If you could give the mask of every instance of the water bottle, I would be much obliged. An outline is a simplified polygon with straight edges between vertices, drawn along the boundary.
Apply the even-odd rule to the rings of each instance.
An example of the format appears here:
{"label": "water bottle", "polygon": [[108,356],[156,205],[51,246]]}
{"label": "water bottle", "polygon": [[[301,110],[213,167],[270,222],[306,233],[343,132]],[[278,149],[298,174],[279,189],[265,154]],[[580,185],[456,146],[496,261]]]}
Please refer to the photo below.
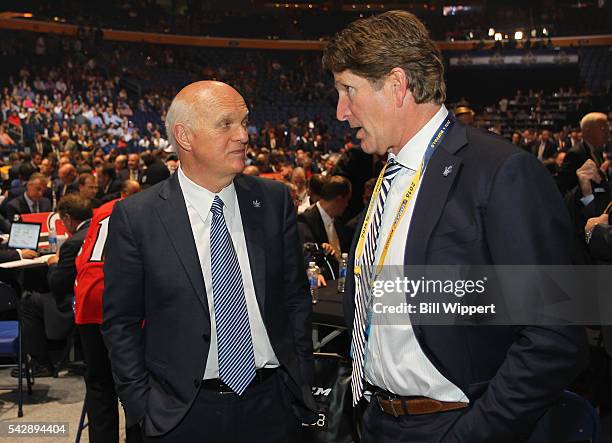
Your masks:
{"label": "water bottle", "polygon": [[340,262],[338,282],[338,286],[337,288],[339,293],[345,293],[345,285],[347,273],[348,265],[348,253],[342,253]]}
{"label": "water bottle", "polygon": [[312,298],[312,304],[317,303],[318,299],[318,281],[319,269],[315,262],[309,262],[307,272],[310,289],[310,291]]}
{"label": "water bottle", "polygon": [[55,227],[50,227],[49,231],[48,236],[49,251],[52,253],[56,253],[57,251],[57,238],[56,231]]}

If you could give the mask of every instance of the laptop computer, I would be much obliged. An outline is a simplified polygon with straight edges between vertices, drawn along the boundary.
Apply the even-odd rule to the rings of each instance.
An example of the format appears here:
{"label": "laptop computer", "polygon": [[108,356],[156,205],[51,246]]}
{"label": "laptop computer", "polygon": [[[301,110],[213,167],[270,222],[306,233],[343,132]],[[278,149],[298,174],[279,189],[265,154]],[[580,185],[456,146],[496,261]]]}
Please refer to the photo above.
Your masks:
{"label": "laptop computer", "polygon": [[7,247],[14,249],[28,249],[36,251],[38,250],[38,246],[41,227],[41,223],[25,222],[12,222],[8,243]]}

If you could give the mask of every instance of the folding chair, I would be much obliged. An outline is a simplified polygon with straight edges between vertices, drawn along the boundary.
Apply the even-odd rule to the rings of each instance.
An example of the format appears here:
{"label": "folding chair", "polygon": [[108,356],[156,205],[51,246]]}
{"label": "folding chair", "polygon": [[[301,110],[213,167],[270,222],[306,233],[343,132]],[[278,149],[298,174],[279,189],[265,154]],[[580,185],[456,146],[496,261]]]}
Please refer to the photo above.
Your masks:
{"label": "folding chair", "polygon": [[87,429],[88,424],[85,420],[87,411],[87,403],[86,396],[83,402],[83,404],[76,435],[75,443],[80,443],[82,432],[86,427]]}
{"label": "folding chair", "polygon": [[[25,371],[27,382],[27,391],[30,396],[32,393],[32,385],[34,382],[30,369],[28,359],[23,357],[22,346],[22,328],[18,310],[18,305],[19,299],[14,289],[5,283],[0,282],[0,313],[16,310],[18,320],[10,320],[0,321],[0,356],[5,357],[14,357],[18,360],[16,364],[10,364],[0,365],[0,368],[10,368],[14,367],[18,368],[18,417],[23,417],[23,372]],[[0,389],[13,389],[13,387],[0,387]]]}

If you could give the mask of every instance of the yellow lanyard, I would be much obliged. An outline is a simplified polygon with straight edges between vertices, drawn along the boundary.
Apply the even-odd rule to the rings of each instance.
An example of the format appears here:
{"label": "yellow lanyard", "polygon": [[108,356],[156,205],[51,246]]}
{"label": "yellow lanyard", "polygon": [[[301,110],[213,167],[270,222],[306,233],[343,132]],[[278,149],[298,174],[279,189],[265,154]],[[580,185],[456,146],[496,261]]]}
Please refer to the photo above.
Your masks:
{"label": "yellow lanyard", "polygon": [[[399,205],[390,230],[384,245],[376,270],[376,277],[380,274],[386,258],[393,237],[400,222],[407,211],[410,202],[417,190],[421,179],[423,167],[423,162],[412,179]],[[361,268],[360,264],[363,253],[365,241],[371,220],[372,213],[374,212],[382,184],[383,177],[387,166],[381,172],[377,181],[360,234],[356,252],[355,267],[354,271],[355,275],[361,275]]]}
{"label": "yellow lanyard", "polygon": [[[419,168],[413,177],[401,201],[394,217],[392,225],[386,240],[376,269],[376,273],[374,279],[380,274],[394,234],[419,186],[423,171],[432,155],[435,148],[442,140],[450,127],[454,124],[454,119],[449,114],[436,131],[429,144]],[[361,276],[361,261],[368,231],[371,223],[372,215],[375,210],[388,162],[380,173],[372,196],[366,214],[361,230],[356,250],[354,272],[355,276]]]}

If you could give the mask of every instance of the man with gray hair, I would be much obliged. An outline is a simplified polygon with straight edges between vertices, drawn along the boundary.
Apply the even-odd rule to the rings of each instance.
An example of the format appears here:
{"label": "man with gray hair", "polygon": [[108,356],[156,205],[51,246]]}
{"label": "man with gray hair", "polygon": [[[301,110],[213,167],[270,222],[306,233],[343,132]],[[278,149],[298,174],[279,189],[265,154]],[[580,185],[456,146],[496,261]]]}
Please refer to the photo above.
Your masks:
{"label": "man with gray hair", "polygon": [[[606,114],[599,112],[593,112],[585,115],[580,122],[580,126],[582,134],[582,140],[573,146],[567,153],[561,166],[557,179],[558,187],[562,194],[566,194],[580,184],[578,172],[579,168],[584,168],[588,175],[584,181],[585,185],[589,182],[600,183],[604,174],[598,173],[599,169],[604,163],[604,158],[605,148],[610,136],[610,127]],[[583,196],[586,197],[591,194],[588,187],[580,185],[583,189]]]}
{"label": "man with gray hair", "polygon": [[52,209],[52,204],[50,200],[43,196],[47,189],[47,180],[41,173],[34,173],[29,179],[27,183],[25,192],[20,196],[13,199],[7,203],[6,211],[9,223],[12,223],[17,215],[44,212],[50,212]]}
{"label": "man with gray hair", "polygon": [[202,80],[184,87],[174,99],[166,116],[167,133],[180,158],[180,167],[170,178],[115,205],[109,224],[106,256],[102,331],[109,354],[119,396],[125,407],[128,427],[140,421],[146,437],[155,442],[209,441],[254,442],[287,442],[299,439],[300,422],[313,423],[316,418],[311,390],[313,371],[311,331],[311,302],[297,231],[296,214],[288,189],[281,183],[241,174],[245,165],[248,108],[240,94],[228,84]]}

